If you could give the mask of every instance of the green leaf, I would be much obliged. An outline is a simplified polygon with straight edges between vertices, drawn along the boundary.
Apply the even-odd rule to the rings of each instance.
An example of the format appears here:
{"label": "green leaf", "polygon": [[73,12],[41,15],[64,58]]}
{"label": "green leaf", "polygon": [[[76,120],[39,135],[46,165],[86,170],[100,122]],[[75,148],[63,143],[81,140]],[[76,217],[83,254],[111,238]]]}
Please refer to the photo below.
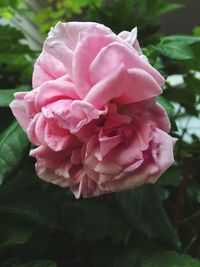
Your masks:
{"label": "green leaf", "polygon": [[24,91],[29,91],[30,89],[30,87],[26,85],[22,86],[21,86],[14,89],[0,89],[0,107],[8,107],[11,102],[14,98],[14,93]]}
{"label": "green leaf", "polygon": [[172,105],[170,101],[169,101],[164,97],[162,96],[158,96],[157,99],[160,104],[166,111],[169,117],[172,118],[174,116],[175,112],[174,106]]}
{"label": "green leaf", "polygon": [[172,105],[170,101],[168,101],[165,97],[161,96],[158,96],[157,99],[161,106],[164,108],[168,115],[170,120],[171,126],[171,130],[173,131],[177,131],[178,129],[174,118],[175,112],[174,106]]}
{"label": "green leaf", "polygon": [[169,42],[171,43],[162,44],[156,45],[158,46],[153,46],[155,50],[159,52],[162,55],[171,59],[180,60],[184,60],[193,59],[194,57],[192,50],[186,43],[180,42]]}
{"label": "green leaf", "polygon": [[1,88],[15,88],[21,84],[25,84],[30,82],[32,71],[33,59],[35,56],[35,52],[32,51],[29,46],[24,43],[25,37],[23,33],[18,30],[14,27],[11,27],[7,25],[0,25],[0,69],[1,67],[0,80]]}
{"label": "green leaf", "polygon": [[15,8],[22,2],[24,1],[22,0],[1,0],[1,6],[4,6],[2,7],[6,6],[5,7],[10,6]]}
{"label": "green leaf", "polygon": [[26,221],[21,220],[15,216],[5,215],[7,214],[1,214],[0,229],[0,249],[11,247],[15,245],[20,245],[26,243],[28,240],[32,235],[34,231],[32,225]]}
{"label": "green leaf", "polygon": [[178,35],[173,35],[171,36],[167,36],[162,38],[161,41],[162,44],[173,43],[182,42],[183,43],[189,45],[193,44],[198,43],[200,42],[200,37],[196,36]]}
{"label": "green leaf", "polygon": [[26,160],[22,166],[22,168],[17,175],[2,185],[0,189],[0,213],[19,216],[19,217],[32,223],[37,224],[46,228],[55,229],[62,229],[59,223],[58,217],[57,196],[57,190],[56,192],[48,190],[48,187],[44,187],[44,186],[35,173],[34,164],[31,163],[30,160]]}
{"label": "green leaf", "polygon": [[14,171],[17,167],[23,158],[26,152],[29,142],[24,132],[18,124],[19,123],[13,122],[11,126],[1,133],[0,138],[0,183],[1,185],[4,180],[4,179],[10,175],[12,171]]}
{"label": "green leaf", "polygon": [[200,36],[200,26],[196,26],[193,30],[194,35],[196,36]]}
{"label": "green leaf", "polygon": [[195,93],[197,95],[200,95],[200,79],[195,77],[194,74],[190,73],[187,73],[187,75],[185,75],[184,80],[187,86],[189,92],[190,91],[195,97]]}
{"label": "green leaf", "polygon": [[137,229],[145,233],[148,237],[153,238],[159,238],[160,240],[172,245],[179,247],[180,245],[178,238],[173,229],[163,206],[157,190],[155,186],[151,185],[146,185],[127,192],[123,192],[118,194],[118,198],[119,204],[128,221]]}
{"label": "green leaf", "polygon": [[[32,222],[34,222],[42,226],[50,228],[61,229],[61,228],[58,222],[58,216],[53,197],[47,192],[43,192],[38,190],[39,191],[25,192],[21,193],[21,195],[16,198],[16,197],[10,198],[6,204],[5,202],[0,204],[0,212],[11,214],[15,214],[27,219]],[[29,178],[28,176],[27,179]]]}
{"label": "green leaf", "polygon": [[164,3],[166,4],[162,7],[158,9],[158,14],[161,15],[177,9],[183,8],[184,6],[183,4],[175,3]]}
{"label": "green leaf", "polygon": [[200,267],[200,261],[197,260],[187,255],[181,254],[171,251],[166,251],[168,252],[161,252],[159,253],[157,252],[153,254],[149,255],[145,257],[144,258],[142,262],[142,267]]}
{"label": "green leaf", "polygon": [[71,203],[66,203],[63,208],[63,222],[65,229],[77,239],[82,240],[87,240],[87,241],[104,239],[109,233],[110,225],[111,227],[112,218],[110,212],[108,208],[104,206],[99,204],[86,201]]}

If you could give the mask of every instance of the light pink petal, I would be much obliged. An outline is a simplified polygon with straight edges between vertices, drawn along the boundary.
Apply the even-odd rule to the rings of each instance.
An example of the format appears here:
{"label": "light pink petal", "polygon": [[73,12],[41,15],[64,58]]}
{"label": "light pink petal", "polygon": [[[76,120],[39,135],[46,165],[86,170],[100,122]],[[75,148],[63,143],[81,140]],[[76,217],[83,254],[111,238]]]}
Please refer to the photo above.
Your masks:
{"label": "light pink petal", "polygon": [[117,103],[122,105],[127,104],[133,103],[148,99],[158,95],[161,93],[161,89],[157,82],[148,73],[143,70],[139,69],[134,69],[126,70],[123,65],[121,65],[113,71],[107,76],[96,84],[96,85],[92,87],[90,91],[84,100],[92,104],[97,108],[100,108],[107,104],[110,100],[114,100]]}
{"label": "light pink petal", "polygon": [[117,192],[130,189],[136,187],[140,186],[145,183],[149,175],[149,170],[147,166],[141,166],[133,172],[123,176],[121,177],[123,178],[119,179],[107,182],[108,183],[100,184],[99,186],[102,191],[113,192]]}
{"label": "light pink petal", "polygon": [[46,117],[55,119],[57,123],[61,128],[68,129],[71,133],[75,133],[79,131],[83,126],[87,124],[91,121],[95,119],[98,119],[100,115],[106,114],[107,110],[98,110],[92,105],[86,102],[77,100],[73,101],[65,100],[59,100],[49,105],[45,108],[43,108],[43,113],[44,113]]}
{"label": "light pink petal", "polygon": [[154,126],[155,124],[155,127],[160,129],[168,133],[170,131],[171,125],[169,118],[166,112],[163,107],[159,104],[157,103],[151,107],[148,112],[147,115],[144,112],[144,116],[146,115],[149,120],[150,121],[151,121]]}
{"label": "light pink petal", "polygon": [[[77,100],[78,101],[73,101],[71,105],[70,110],[71,113],[69,117],[69,123],[70,127],[69,128],[70,132],[75,133],[79,131],[82,127],[90,122],[95,119],[98,119],[100,115],[105,115],[107,111],[105,110],[98,110],[92,105],[86,102]],[[66,123],[68,120],[68,118],[66,118]],[[71,115],[72,121],[70,118]]]}
{"label": "light pink petal", "polygon": [[34,68],[32,81],[33,89],[39,86],[45,82],[47,81],[56,79],[66,74],[66,70],[62,63],[54,57],[45,51],[43,49],[43,51],[38,58],[35,64]]}
{"label": "light pink petal", "polygon": [[141,124],[136,121],[131,125],[132,135],[133,136],[128,139],[124,139],[124,142],[112,150],[107,156],[107,157],[115,162],[121,166],[127,166],[133,163],[137,160],[139,160],[143,159],[143,156],[142,151],[144,151],[148,149],[150,140],[151,140],[151,129],[149,124],[147,123],[142,122]]}
{"label": "light pink petal", "polygon": [[99,151],[96,152],[95,155],[97,158],[97,159],[101,161],[105,155],[109,153],[111,150],[122,142],[121,136],[119,135],[111,137],[103,136],[103,134],[100,134],[99,139],[100,144],[99,145]]}
{"label": "light pink petal", "polygon": [[82,99],[86,96],[90,89],[91,85],[89,70],[90,65],[101,49],[109,44],[115,40],[116,36],[113,34],[102,34],[101,30],[99,35],[98,33],[98,29],[95,28],[95,34],[91,33],[85,37],[81,39],[81,40],[78,44],[76,49],[74,53],[73,64],[73,78],[77,92],[77,93]]}
{"label": "light pink petal", "polygon": [[173,163],[174,162],[173,149],[175,141],[176,140],[163,131],[157,128],[154,132],[154,137],[153,141],[152,154],[154,158],[155,162],[159,168],[159,172],[157,173],[156,177],[152,177],[148,180],[150,181],[154,181],[158,179],[160,175],[168,169]]}
{"label": "light pink petal", "polygon": [[37,114],[39,114],[39,116],[36,122],[35,128],[35,132],[36,136],[40,143],[41,144],[45,145],[46,144],[45,139],[45,129],[47,125],[46,119],[42,113],[41,112]]}
{"label": "light pink petal", "polygon": [[[111,129],[117,127],[121,127],[119,126],[125,125],[130,123],[132,119],[128,115],[120,114],[117,109],[118,109],[116,105],[117,104],[110,104],[109,106],[109,110],[105,120],[103,128],[104,130]],[[121,111],[123,112],[123,111],[123,107]],[[125,114],[129,114],[125,112],[124,112]]]}
{"label": "light pink petal", "polygon": [[142,53],[139,43],[137,39],[137,27],[133,28],[131,32],[127,31],[123,31],[118,34],[119,37],[129,44],[140,54],[142,54]]}
{"label": "light pink petal", "polygon": [[80,42],[80,34],[83,30],[87,30],[88,28],[93,26],[97,24],[96,23],[88,22],[85,23],[81,22],[74,22],[64,23],[58,22],[55,27],[52,28],[49,34],[47,39],[44,44],[44,51],[48,52],[50,54],[62,63],[65,67],[66,71],[70,76],[72,79],[72,64],[74,52],[78,43]]}
{"label": "light pink petal", "polygon": [[96,165],[94,169],[94,171],[98,172],[99,173],[107,175],[117,175],[122,169],[122,167],[116,163],[112,162],[112,160],[108,160],[104,159],[103,161],[99,161]]}
{"label": "light pink petal", "polygon": [[44,44],[44,50],[54,57],[63,64],[65,68],[67,73],[72,77],[72,67],[73,51],[68,45],[68,41],[70,37],[67,32],[66,29],[66,24],[58,22],[54,28],[52,28]]}
{"label": "light pink petal", "polygon": [[68,81],[68,76],[66,76],[59,79],[51,81],[49,81],[41,85],[40,89],[35,99],[35,106],[38,112],[43,107],[47,105],[60,99],[78,99],[78,97],[75,91],[74,86],[72,82]]}
{"label": "light pink petal", "polygon": [[127,31],[123,31],[118,34],[118,36],[124,40],[132,46],[134,46],[135,43],[137,39],[137,27],[134,28],[130,31],[132,32]]}
{"label": "light pink petal", "polygon": [[162,91],[160,86],[158,84],[152,77],[152,76],[143,70],[141,69],[133,68],[135,69],[129,69],[125,75],[127,83],[122,95],[114,100],[120,104],[126,104],[133,103],[145,100],[161,94]]}
{"label": "light pink petal", "polygon": [[138,167],[142,166],[141,165],[144,161],[144,159],[138,159],[140,160],[136,160],[135,162],[131,164],[123,170],[124,174],[125,172],[129,173],[135,171]]}
{"label": "light pink petal", "polygon": [[166,132],[169,132],[170,128],[170,122],[168,116],[166,112],[162,107],[161,105],[156,102],[156,98],[152,98],[147,100],[139,102],[124,106],[122,110],[124,114],[130,114],[131,118],[137,115],[145,120],[149,121],[149,123],[157,128],[158,128]]}
{"label": "light pink petal", "polygon": [[[72,191],[76,198],[77,199],[79,199],[82,194],[83,196],[83,193],[86,197],[87,193],[87,183],[88,177],[87,177],[84,169],[82,169],[79,175],[79,180],[80,182],[78,184],[70,186],[71,191]],[[91,191],[92,193],[92,190]]]}
{"label": "light pink petal", "polygon": [[36,114],[32,120],[30,122],[27,128],[27,133],[28,137],[33,144],[37,145],[41,145],[41,143],[38,139],[36,135],[36,134],[35,130],[38,119],[40,117],[40,113]]}
{"label": "light pink petal", "polygon": [[173,151],[174,139],[172,138],[164,132],[157,128],[154,135],[154,141],[156,141],[155,146],[155,151],[152,151],[152,153],[157,154],[157,160],[154,164],[150,161],[146,161],[135,171],[131,174],[127,174],[120,179],[108,182],[100,185],[100,190],[111,191],[116,192],[129,189],[138,186],[142,185],[144,183],[155,183],[160,176],[165,170],[171,166],[174,161],[173,155]]}
{"label": "light pink petal", "polygon": [[27,93],[24,99],[26,100],[27,104],[27,113],[30,118],[33,118],[37,113],[35,106],[35,99],[39,91],[39,88],[35,88],[37,89],[34,89]]}
{"label": "light pink petal", "polygon": [[24,98],[28,92],[18,92],[20,93],[15,93],[15,99],[10,103],[10,107],[12,111],[13,114],[19,123],[22,128],[26,131],[30,121],[28,117],[27,110],[27,104]]}
{"label": "light pink petal", "polygon": [[101,50],[90,66],[90,79],[93,85],[99,81],[107,75],[117,67],[121,64],[124,64],[124,67],[128,69],[133,68],[135,68],[143,70],[153,77],[152,78],[156,80],[159,85],[163,85],[165,80],[164,79],[158,71],[154,68],[147,62],[142,59],[134,49],[131,49],[124,44],[122,43],[117,42],[113,42]]}
{"label": "light pink petal", "polygon": [[40,146],[34,149],[31,149],[29,155],[33,157],[40,157],[44,158],[52,156],[55,152],[53,151],[47,146],[40,145]]}
{"label": "light pink petal", "polygon": [[96,107],[97,109],[101,108],[106,104],[112,99],[119,98],[122,94],[127,84],[125,76],[126,74],[123,65],[122,65],[118,67],[113,71],[106,77],[99,82],[94,86],[92,87],[90,91],[87,95],[84,100],[90,103]]}

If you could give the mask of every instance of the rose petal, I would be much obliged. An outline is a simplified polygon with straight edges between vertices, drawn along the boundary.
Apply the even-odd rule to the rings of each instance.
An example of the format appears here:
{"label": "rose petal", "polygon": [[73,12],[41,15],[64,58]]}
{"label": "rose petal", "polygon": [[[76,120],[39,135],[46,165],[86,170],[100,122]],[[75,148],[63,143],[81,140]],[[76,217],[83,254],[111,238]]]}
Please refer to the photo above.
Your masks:
{"label": "rose petal", "polygon": [[[72,101],[68,100],[59,100],[55,102],[42,109],[42,110],[45,115],[45,117],[55,119],[57,124],[62,128],[67,129],[72,133],[77,133],[83,126],[88,124],[91,120],[98,119],[100,115],[106,114],[107,110],[98,110],[92,105],[86,102],[77,100]],[[87,131],[87,129],[84,130]]]}
{"label": "rose petal", "polygon": [[[107,32],[103,35],[101,30],[99,35],[98,32],[98,28],[95,28],[95,32],[93,35],[92,33],[81,40],[78,44],[76,49],[74,53],[73,66],[73,78],[75,85],[77,93],[81,98],[84,98],[90,90],[91,84],[89,70],[90,65],[101,49],[109,44],[114,40],[115,36],[114,34],[107,34]],[[93,27],[91,30],[94,29]]]}
{"label": "rose petal", "polygon": [[93,85],[99,81],[115,69],[121,64],[124,64],[124,67],[128,69],[133,68],[135,68],[143,70],[149,74],[156,80],[159,85],[163,85],[163,84],[165,80],[164,79],[156,69],[152,67],[149,63],[145,61],[139,56],[137,52],[132,49],[131,49],[124,44],[117,42],[112,42],[112,43],[102,49],[91,64],[90,67],[90,79]]}
{"label": "rose petal", "polygon": [[62,63],[54,57],[50,55],[50,54],[43,50],[43,51],[37,60],[34,67],[33,76],[32,81],[33,89],[37,87],[42,85],[43,83],[47,81],[56,79],[66,74],[66,70]]}
{"label": "rose petal", "polygon": [[79,98],[76,93],[74,87],[73,83],[68,80],[68,76],[65,76],[61,78],[56,80],[45,82],[47,83],[42,84],[38,93],[36,96],[35,101],[35,106],[38,112],[42,110],[40,109],[50,103],[54,102],[60,99],[77,99]]}
{"label": "rose petal", "polygon": [[127,104],[133,103],[148,99],[158,95],[161,93],[161,89],[157,82],[153,79],[151,75],[144,71],[143,70],[134,68],[127,71],[122,64],[113,71],[107,76],[96,84],[96,85],[92,87],[90,91],[84,100],[94,105],[98,109],[102,107],[107,104],[110,100],[114,100],[117,103],[122,105]]}
{"label": "rose petal", "polygon": [[59,128],[55,123],[55,122],[51,121],[53,122],[48,122],[45,128],[44,138],[45,142],[52,150],[56,151],[60,151],[65,149],[70,146],[73,140],[73,137],[67,130]]}
{"label": "rose petal", "polygon": [[15,100],[12,101],[9,106],[10,106],[11,109],[14,116],[15,116],[19,123],[22,128],[26,131],[30,121],[28,117],[27,111],[27,107],[26,102],[24,99],[24,98],[28,92],[18,92],[20,93],[15,93]]}

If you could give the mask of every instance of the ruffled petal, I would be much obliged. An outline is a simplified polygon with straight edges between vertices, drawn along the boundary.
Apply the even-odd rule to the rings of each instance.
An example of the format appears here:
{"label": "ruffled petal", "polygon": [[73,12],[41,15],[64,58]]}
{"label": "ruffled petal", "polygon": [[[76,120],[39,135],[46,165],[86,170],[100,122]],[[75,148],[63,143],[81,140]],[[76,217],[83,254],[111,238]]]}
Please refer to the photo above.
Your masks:
{"label": "ruffled petal", "polygon": [[[43,113],[44,113],[45,117],[53,119],[55,119],[56,123],[62,128],[67,129],[72,133],[77,133],[83,126],[88,124],[89,123],[93,120],[98,119],[100,115],[106,114],[106,109],[104,110],[98,110],[92,105],[86,102],[77,100],[72,101],[68,100],[59,100],[55,102],[42,109]],[[87,129],[84,130],[87,131]]]}
{"label": "ruffled petal", "polygon": [[37,110],[37,111],[41,111],[42,107],[46,106],[47,105],[60,99],[79,99],[75,91],[74,84],[68,80],[68,76],[65,76],[61,78],[56,80],[49,81],[41,85],[41,86],[35,98],[35,106]]}
{"label": "ruffled petal", "polygon": [[20,93],[15,93],[15,99],[10,103],[10,107],[14,116],[15,116],[19,123],[22,128],[26,131],[28,126],[30,122],[30,120],[27,113],[27,104],[24,98],[28,92],[18,92]]}
{"label": "ruffled petal", "polygon": [[124,64],[124,67],[128,69],[133,68],[135,68],[143,70],[153,77],[153,79],[155,79],[159,85],[163,85],[165,80],[164,79],[158,71],[154,68],[147,62],[142,59],[134,49],[131,49],[124,44],[122,43],[117,42],[113,42],[107,46],[102,49],[91,64],[90,67],[90,79],[93,85],[102,79],[115,69],[121,64]]}
{"label": "ruffled petal", "polygon": [[156,81],[152,77],[152,76],[143,70],[135,68],[127,70],[123,65],[120,65],[107,76],[103,79],[99,81],[96,85],[93,86],[88,94],[85,98],[85,102],[86,101],[92,104],[97,108],[100,108],[106,105],[109,101],[114,100],[118,104],[123,105],[137,102],[151,98],[160,94],[162,91],[160,87]]}
{"label": "ruffled petal", "polygon": [[78,44],[76,49],[74,53],[73,64],[73,78],[77,92],[77,93],[82,99],[86,96],[89,91],[91,87],[91,84],[89,70],[90,65],[101,49],[109,44],[114,41],[115,41],[116,36],[113,34],[108,34],[106,30],[105,29],[105,34],[102,34],[102,29],[97,28],[95,27],[91,27],[91,31],[93,31],[88,35],[84,35]]}
{"label": "ruffled petal", "polygon": [[66,70],[62,63],[54,57],[45,51],[43,49],[43,51],[37,60],[35,64],[33,73],[32,82],[33,89],[39,87],[37,86],[41,86],[44,82],[51,80],[57,79],[66,74]]}

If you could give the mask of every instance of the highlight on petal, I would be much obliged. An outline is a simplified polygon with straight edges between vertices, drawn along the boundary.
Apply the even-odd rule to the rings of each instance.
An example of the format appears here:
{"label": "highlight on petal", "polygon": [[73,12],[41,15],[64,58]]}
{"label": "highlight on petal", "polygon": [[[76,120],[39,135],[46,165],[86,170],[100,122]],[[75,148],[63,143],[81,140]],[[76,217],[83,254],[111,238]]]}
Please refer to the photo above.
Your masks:
{"label": "highlight on petal", "polygon": [[[118,34],[119,37],[123,39],[126,43],[130,44],[138,53],[140,55],[142,55],[142,51],[140,47],[139,43],[137,39],[137,27],[134,28],[130,31],[132,32],[127,31],[123,31]],[[148,63],[148,60],[147,61]]]}
{"label": "highlight on petal", "polygon": [[132,46],[134,46],[134,45],[137,40],[137,27],[134,28],[130,31],[132,32],[127,31],[123,31],[118,34],[118,36],[124,40]]}

